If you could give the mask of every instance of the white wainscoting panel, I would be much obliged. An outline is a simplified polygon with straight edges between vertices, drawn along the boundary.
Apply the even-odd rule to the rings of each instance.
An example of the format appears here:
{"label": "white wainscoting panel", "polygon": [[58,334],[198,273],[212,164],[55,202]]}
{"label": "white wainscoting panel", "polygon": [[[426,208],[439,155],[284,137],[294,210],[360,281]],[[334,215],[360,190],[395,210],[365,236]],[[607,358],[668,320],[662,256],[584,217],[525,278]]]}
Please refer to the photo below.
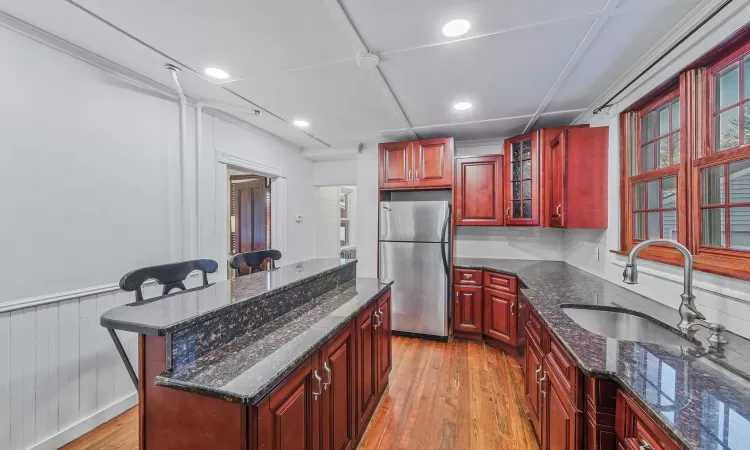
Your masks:
{"label": "white wainscoting panel", "polygon": [[[27,308],[0,314],[0,449],[55,449],[117,415],[137,402],[136,392],[124,366],[108,333],[99,323],[101,314],[113,307],[132,302],[135,296],[130,293],[117,291]],[[134,333],[118,332],[119,337],[137,372],[137,337]],[[144,295],[148,297],[159,294],[160,286],[144,286]]]}

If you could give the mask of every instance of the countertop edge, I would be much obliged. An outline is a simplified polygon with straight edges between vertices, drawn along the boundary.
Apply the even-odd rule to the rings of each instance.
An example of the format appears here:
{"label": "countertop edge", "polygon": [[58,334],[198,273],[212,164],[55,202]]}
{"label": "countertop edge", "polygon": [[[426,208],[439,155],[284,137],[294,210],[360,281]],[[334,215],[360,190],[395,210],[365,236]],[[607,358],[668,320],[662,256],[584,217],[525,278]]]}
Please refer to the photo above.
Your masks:
{"label": "countertop edge", "polygon": [[[194,383],[173,380],[168,371],[156,376],[154,381],[155,385],[179,390],[219,399],[233,403],[247,405],[257,405],[294,370],[297,366],[293,362],[279,372],[279,375],[262,387],[255,394],[248,396],[242,396],[222,389],[210,388]],[[393,284],[394,280],[378,280],[382,285],[372,297],[366,301],[346,318],[341,320],[339,324],[331,329],[325,336],[321,338],[307,351],[300,356],[299,361],[308,358],[318,350],[334,335],[342,330],[363,310],[379,299]]]}

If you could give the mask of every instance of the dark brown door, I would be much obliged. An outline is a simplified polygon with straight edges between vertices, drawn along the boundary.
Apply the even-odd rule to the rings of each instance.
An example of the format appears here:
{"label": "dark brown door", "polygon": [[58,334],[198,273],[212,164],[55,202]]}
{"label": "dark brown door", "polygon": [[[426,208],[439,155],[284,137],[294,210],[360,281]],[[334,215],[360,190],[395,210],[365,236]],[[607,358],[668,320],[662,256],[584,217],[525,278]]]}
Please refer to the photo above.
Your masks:
{"label": "dark brown door", "polygon": [[549,200],[547,206],[550,226],[565,228],[565,212],[564,191],[565,169],[566,131],[563,131],[551,141],[549,149],[549,192],[548,196]]}
{"label": "dark brown door", "polygon": [[532,339],[526,339],[525,350],[525,367],[524,371],[525,381],[525,391],[526,401],[532,425],[536,433],[538,439],[542,436],[541,429],[542,399],[538,380],[542,377],[541,373],[543,368],[541,351]]}
{"label": "dark brown door", "polygon": [[391,292],[388,292],[378,300],[377,317],[378,353],[377,361],[378,383],[378,392],[383,391],[388,383],[388,379],[392,366],[392,350],[391,339],[392,335],[391,320]]}
{"label": "dark brown door", "polygon": [[357,349],[356,356],[357,360],[356,383],[356,416],[358,437],[364,430],[368,420],[376,405],[378,384],[377,362],[378,346],[375,312],[377,307],[376,302],[358,315],[356,319],[356,343]]}
{"label": "dark brown door", "polygon": [[509,293],[484,287],[484,334],[490,338],[512,345],[516,345],[517,315],[517,296]]}
{"label": "dark brown door", "polygon": [[321,421],[323,425],[323,450],[338,450],[351,449],[356,438],[355,405],[355,323],[353,322],[327,344],[322,351],[321,358],[323,362],[322,372],[324,390],[323,395],[323,417]]}
{"label": "dark brown door", "polygon": [[502,170],[503,162],[503,155],[486,156],[456,159],[456,174],[454,186],[454,220],[456,225],[497,226],[504,224],[503,209],[503,174]]}
{"label": "dark brown door", "polygon": [[482,334],[482,286],[454,286],[454,306],[453,315],[454,331],[465,333]]}
{"label": "dark brown door", "polygon": [[538,132],[531,132],[505,141],[505,161],[507,168],[506,173],[505,212],[506,218],[505,225],[539,225],[539,204],[540,196],[539,183],[540,165]]}
{"label": "dark brown door", "polygon": [[541,386],[545,410],[543,424],[544,433],[543,444],[543,450],[573,450],[578,449],[582,442],[578,442],[581,437],[577,431],[578,421],[577,412],[571,401],[566,394],[562,382],[545,361],[545,372],[546,380],[542,382]]}
{"label": "dark brown door", "polygon": [[314,356],[301,364],[299,368],[271,393],[269,397],[258,408],[258,447],[282,450],[298,450],[302,449],[319,450],[320,446],[320,432],[322,380],[317,369],[318,357]]}
{"label": "dark brown door", "polygon": [[414,175],[414,187],[451,187],[452,183],[452,139],[448,138],[438,139],[421,140],[413,143]]}
{"label": "dark brown door", "polygon": [[408,188],[413,185],[412,170],[412,142],[397,142],[393,143],[379,144],[379,187],[383,189],[389,189]]}

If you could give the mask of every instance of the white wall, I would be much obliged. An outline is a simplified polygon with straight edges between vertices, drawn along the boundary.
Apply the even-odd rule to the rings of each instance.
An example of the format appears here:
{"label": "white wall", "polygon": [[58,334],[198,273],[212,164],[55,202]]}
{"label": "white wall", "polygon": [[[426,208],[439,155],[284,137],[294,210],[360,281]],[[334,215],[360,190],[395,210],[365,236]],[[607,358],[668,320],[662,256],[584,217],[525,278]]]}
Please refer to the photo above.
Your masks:
{"label": "white wall", "polygon": [[[196,154],[195,108],[189,108],[184,178],[180,184],[178,110],[175,100],[133,85],[116,76],[0,26],[0,83],[3,101],[0,118],[0,197],[5,214],[0,221],[0,245],[3,255],[0,270],[4,275],[0,306],[0,449],[57,448],[137,403],[134,388],[105,329],[99,325],[99,316],[111,307],[133,301],[129,294],[115,290],[120,276],[136,267],[201,256],[219,260],[220,271],[213,279],[225,276],[227,219],[226,164],[216,164],[217,151],[239,161],[251,162],[282,174],[274,180],[273,240],[286,241],[282,265],[313,257],[313,163],[302,157],[298,148],[205,113],[201,115],[201,152]],[[121,339],[135,363],[136,342],[133,334],[122,332]],[[158,286],[147,286],[147,295],[153,295]],[[293,220],[297,214],[304,216],[301,224]],[[185,199],[181,209],[180,189]]]}
{"label": "white wall", "polygon": [[[622,272],[626,258],[608,251],[619,249],[619,203],[619,158],[620,152],[618,115],[628,106],[722,41],[750,20],[750,5],[746,2],[738,5],[731,5],[705,26],[703,32],[698,33],[646,76],[644,82],[627,91],[610,111],[594,117],[591,126],[610,126],[609,151],[609,218],[607,230],[567,230],[564,237],[565,261],[582,269],[676,309],[679,305],[682,291],[682,268],[645,261],[640,262],[639,285],[627,285],[622,282]],[[750,338],[750,296],[746,282],[695,271],[694,280],[696,300],[699,310],[705,314],[708,320],[725,324],[730,331]],[[599,249],[600,257],[598,261],[595,256],[595,249]]]}
{"label": "white wall", "polygon": [[340,252],[339,227],[339,188],[331,186],[315,187],[316,194],[315,199],[315,223],[314,256],[317,258],[325,258],[338,257]]}

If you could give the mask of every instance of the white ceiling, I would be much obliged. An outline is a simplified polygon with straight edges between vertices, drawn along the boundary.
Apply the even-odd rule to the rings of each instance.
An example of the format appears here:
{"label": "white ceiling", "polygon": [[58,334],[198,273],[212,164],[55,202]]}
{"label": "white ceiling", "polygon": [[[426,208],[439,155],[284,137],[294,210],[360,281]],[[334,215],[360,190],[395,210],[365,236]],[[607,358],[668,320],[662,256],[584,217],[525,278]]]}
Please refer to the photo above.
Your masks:
{"label": "white ceiling", "polygon": [[[174,62],[185,67],[180,78],[189,97],[222,105],[227,112],[302,147],[338,146],[354,142],[449,136],[462,140],[487,139],[517,135],[532,125],[536,127],[569,124],[690,11],[700,0],[272,0],[140,0],[118,1],[84,0],[51,0],[0,0],[0,10],[164,85],[173,86],[163,63]],[[470,32],[453,41],[440,33],[445,22],[460,17],[472,23]],[[380,54],[379,70],[363,70],[356,65],[354,55],[365,48]],[[216,84],[201,75],[208,66],[225,68],[234,78],[230,83]],[[305,133],[288,124],[299,117],[312,123]],[[470,101],[474,106],[470,111],[456,112],[451,106],[458,101]],[[258,106],[268,112],[258,117],[245,113]]]}

